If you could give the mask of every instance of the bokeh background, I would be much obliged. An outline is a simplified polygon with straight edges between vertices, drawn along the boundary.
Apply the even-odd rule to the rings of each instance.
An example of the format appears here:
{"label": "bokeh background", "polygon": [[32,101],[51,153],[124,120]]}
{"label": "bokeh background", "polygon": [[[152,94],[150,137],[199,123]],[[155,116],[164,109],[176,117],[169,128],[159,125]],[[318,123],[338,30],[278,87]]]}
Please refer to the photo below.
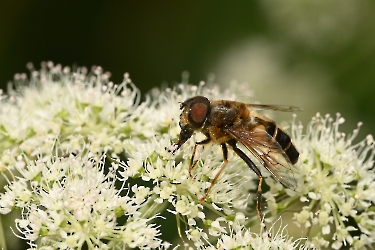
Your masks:
{"label": "bokeh background", "polygon": [[[296,105],[305,109],[297,115],[304,124],[317,112],[323,114],[340,112],[346,119],[342,132],[351,133],[360,120],[364,123],[359,136],[360,140],[373,131],[375,123],[375,2],[371,0],[344,1],[338,0],[309,0],[303,1],[281,0],[255,1],[115,1],[86,1],[68,2],[19,0],[2,2],[0,8],[0,85],[4,90],[15,73],[27,72],[26,63],[31,62],[38,68],[41,61],[51,61],[68,66],[86,66],[99,65],[112,73],[112,80],[117,83],[122,81],[124,72],[129,72],[134,83],[145,93],[153,87],[172,86],[181,81],[181,72],[190,71],[189,82],[196,84],[209,79],[221,85],[222,90],[235,87],[234,82],[247,84],[255,92],[248,102]],[[285,119],[292,119],[289,113]]]}
{"label": "bokeh background", "polygon": [[114,2],[98,1],[57,2],[47,1],[21,1],[3,1],[0,10],[0,86],[4,89],[15,73],[27,72],[26,63],[31,61],[38,68],[41,61],[49,60],[69,66],[87,66],[98,65],[111,72],[113,82],[121,82],[125,72],[129,72],[133,81],[145,94],[150,88],[167,85],[171,86],[179,82],[183,71],[190,71],[189,81],[196,84],[202,80],[212,79],[224,89],[233,87],[233,81],[247,84],[254,92],[254,97],[248,98],[250,102],[297,105],[305,110],[297,115],[305,124],[317,111],[323,114],[340,112],[347,120],[342,129],[349,134],[360,120],[364,123],[360,137],[372,132],[375,124],[374,110],[375,106],[375,2],[370,0],[345,1],[335,0],[328,1],[322,0],[293,1],[289,0],[253,1],[164,1],[160,2],[148,1],[139,2],[121,1]]}

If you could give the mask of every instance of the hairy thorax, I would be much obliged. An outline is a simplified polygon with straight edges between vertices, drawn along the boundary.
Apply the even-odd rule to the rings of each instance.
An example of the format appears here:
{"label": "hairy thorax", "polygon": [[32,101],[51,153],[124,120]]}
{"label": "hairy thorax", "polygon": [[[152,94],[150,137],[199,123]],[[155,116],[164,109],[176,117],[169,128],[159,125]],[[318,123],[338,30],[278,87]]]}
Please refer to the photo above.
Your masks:
{"label": "hairy thorax", "polygon": [[254,118],[250,116],[250,110],[242,103],[231,101],[211,101],[211,111],[207,121],[201,132],[207,136],[210,137],[213,142],[221,144],[226,142],[232,138],[229,135],[223,131],[223,128],[243,126],[250,127],[255,126]]}

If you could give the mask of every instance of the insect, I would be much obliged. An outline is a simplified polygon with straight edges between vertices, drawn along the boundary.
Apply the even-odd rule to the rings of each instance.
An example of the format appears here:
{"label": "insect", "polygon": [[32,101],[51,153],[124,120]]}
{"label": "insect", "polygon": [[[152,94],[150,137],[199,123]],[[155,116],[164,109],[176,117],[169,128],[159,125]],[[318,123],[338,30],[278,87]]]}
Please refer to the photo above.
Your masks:
{"label": "insect", "polygon": [[214,178],[205,194],[198,202],[202,202],[206,199],[209,193],[228,163],[228,146],[238,155],[259,178],[256,207],[260,220],[264,225],[265,233],[267,231],[264,221],[264,217],[261,210],[262,194],[262,185],[263,177],[261,172],[254,162],[241,149],[236,146],[239,141],[274,177],[278,181],[288,188],[295,190],[297,185],[296,181],[293,175],[292,167],[298,160],[299,154],[289,135],[276,125],[274,121],[256,112],[255,110],[261,110],[296,111],[300,110],[298,107],[277,105],[247,104],[240,102],[224,100],[212,101],[203,96],[195,96],[181,103],[180,108],[182,111],[179,124],[181,131],[178,139],[169,151],[173,153],[177,150],[192,136],[194,132],[201,132],[207,137],[203,140],[195,143],[191,159],[189,170],[190,177],[192,177],[191,173],[197,162],[194,158],[197,146],[212,143],[221,145],[224,161],[221,168]]}

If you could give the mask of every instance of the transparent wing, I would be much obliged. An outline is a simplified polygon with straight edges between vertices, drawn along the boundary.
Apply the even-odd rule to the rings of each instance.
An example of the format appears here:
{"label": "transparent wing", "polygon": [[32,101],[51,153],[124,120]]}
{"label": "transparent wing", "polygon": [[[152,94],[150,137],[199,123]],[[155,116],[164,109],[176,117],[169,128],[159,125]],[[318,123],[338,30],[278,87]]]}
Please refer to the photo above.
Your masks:
{"label": "transparent wing", "polygon": [[298,107],[294,106],[282,105],[275,105],[257,104],[248,104],[249,107],[256,110],[273,110],[287,112],[294,112],[301,111],[302,109]]}
{"label": "transparent wing", "polygon": [[243,144],[263,165],[278,181],[290,189],[295,190],[297,186],[297,184],[293,174],[292,167],[293,165],[290,161],[288,157],[279,144],[275,139],[264,130],[259,128],[256,128],[251,131],[234,129],[232,128],[225,128],[224,131]]}

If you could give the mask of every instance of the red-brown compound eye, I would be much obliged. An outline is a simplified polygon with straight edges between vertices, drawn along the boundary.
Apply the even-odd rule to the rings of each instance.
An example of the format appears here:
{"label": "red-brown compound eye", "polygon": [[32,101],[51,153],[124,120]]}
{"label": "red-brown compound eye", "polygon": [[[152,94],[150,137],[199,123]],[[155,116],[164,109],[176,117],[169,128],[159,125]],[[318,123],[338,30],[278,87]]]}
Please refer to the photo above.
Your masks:
{"label": "red-brown compound eye", "polygon": [[188,119],[191,125],[196,128],[201,127],[204,123],[209,113],[210,105],[210,104],[207,98],[200,96],[199,96],[192,98],[194,101],[191,105],[189,109],[188,115]]}

